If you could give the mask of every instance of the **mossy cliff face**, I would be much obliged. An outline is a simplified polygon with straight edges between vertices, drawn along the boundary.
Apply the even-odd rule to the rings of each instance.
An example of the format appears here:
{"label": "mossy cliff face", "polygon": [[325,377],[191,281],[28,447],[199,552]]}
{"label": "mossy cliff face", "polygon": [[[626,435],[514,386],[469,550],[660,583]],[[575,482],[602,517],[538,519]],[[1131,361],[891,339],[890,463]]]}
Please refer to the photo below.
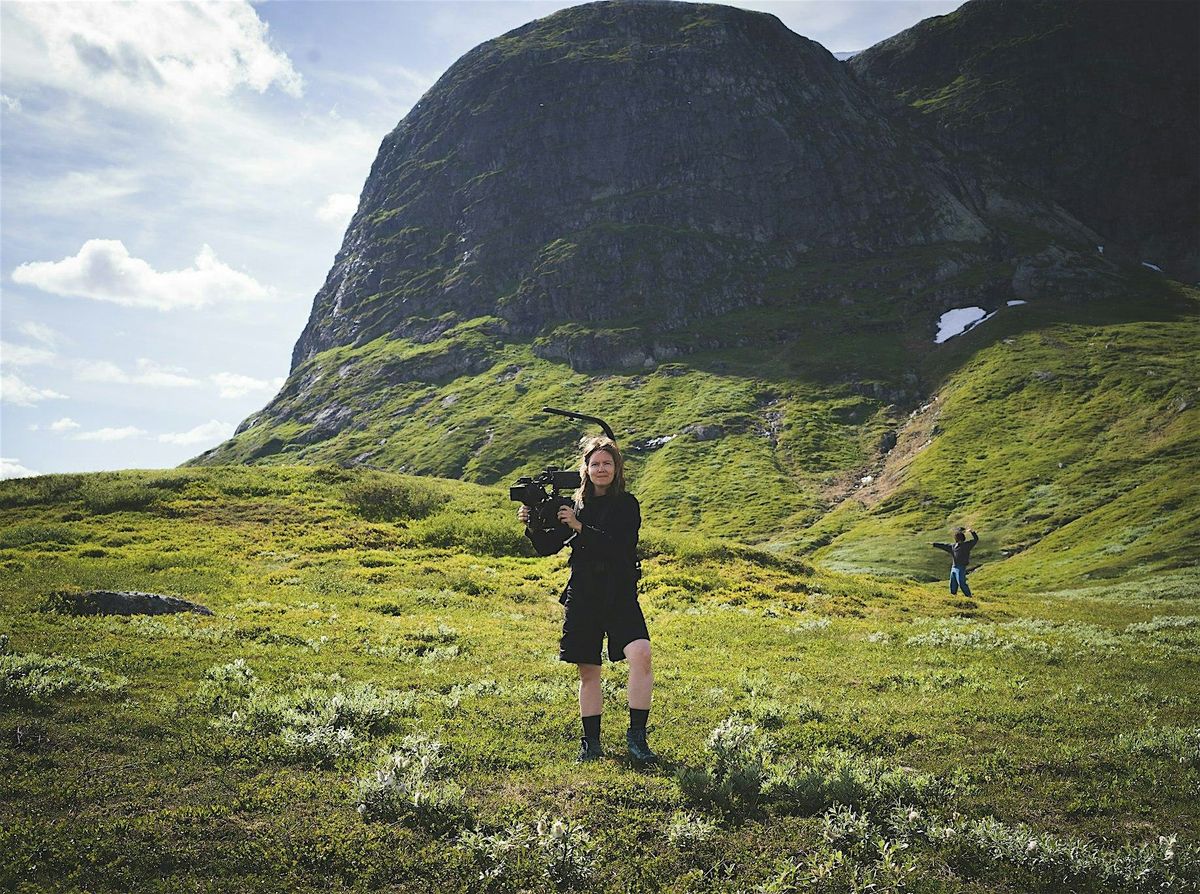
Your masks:
{"label": "mossy cliff face", "polygon": [[1200,278],[1200,115],[1200,65],[1200,5],[1192,2],[1043,0],[973,0],[949,15],[929,19],[855,56],[849,65],[864,81],[882,88],[926,116],[939,135],[961,149],[985,153],[1013,176],[1039,189],[1099,233],[1111,249],[1116,242],[1185,281]]}
{"label": "mossy cliff face", "polygon": [[[494,314],[519,335],[547,334],[557,324],[628,320],[657,333],[746,306],[835,302],[848,284],[880,292],[936,281],[939,264],[927,265],[915,283],[854,271],[859,260],[918,246],[956,247],[958,268],[1018,255],[997,219],[1016,219],[1092,251],[1090,235],[1045,204],[1003,191],[955,165],[929,141],[917,135],[820,46],[789,31],[773,16],[716,6],[670,3],[612,2],[576,7],[529,24],[474,49],[455,64],[384,140],[342,247],[293,354],[293,368],[332,346],[363,344],[380,335],[422,338],[435,318],[452,311],[460,320]],[[842,290],[830,295],[828,278],[810,269],[813,257],[840,264]]]}

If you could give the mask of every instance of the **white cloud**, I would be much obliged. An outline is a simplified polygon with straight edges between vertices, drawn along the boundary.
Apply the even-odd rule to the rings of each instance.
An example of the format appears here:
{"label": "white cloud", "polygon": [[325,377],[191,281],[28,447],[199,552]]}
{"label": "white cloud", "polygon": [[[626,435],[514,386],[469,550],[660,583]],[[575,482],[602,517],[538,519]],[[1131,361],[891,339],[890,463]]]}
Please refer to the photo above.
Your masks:
{"label": "white cloud", "polygon": [[11,112],[19,112],[23,109],[19,98],[8,97],[8,95],[0,93],[0,104],[5,109]]}
{"label": "white cloud", "polygon": [[228,438],[234,433],[235,428],[233,424],[212,419],[210,422],[200,425],[186,432],[162,434],[158,436],[158,440],[163,443],[188,446],[209,443],[215,444]]}
{"label": "white cloud", "polygon": [[93,431],[79,433],[73,436],[73,440],[82,441],[93,441],[112,442],[140,437],[148,434],[143,430],[132,425],[120,428],[108,427]]}
{"label": "white cloud", "polygon": [[65,432],[80,428],[80,424],[76,422],[68,417],[63,417],[50,425],[49,430],[56,432]]}
{"label": "white cloud", "polygon": [[107,205],[136,195],[144,190],[143,174],[137,171],[113,167],[106,167],[88,171],[72,171],[57,178],[40,180],[21,190],[20,197],[23,205],[36,207],[43,212],[56,213],[78,216],[81,206]]}
{"label": "white cloud", "polygon": [[59,399],[66,399],[68,396],[49,389],[43,389],[28,384],[15,375],[7,374],[0,377],[0,401],[18,406],[31,407],[44,400]]}
{"label": "white cloud", "polygon": [[283,385],[284,377],[278,377],[265,380],[239,374],[226,372],[210,375],[210,380],[218,386],[220,398],[238,398],[250,393],[257,392],[275,393]]}
{"label": "white cloud", "polygon": [[336,193],[328,196],[325,201],[316,211],[316,215],[319,220],[329,223],[343,225],[349,222],[357,208],[358,202],[358,197],[350,194]]}
{"label": "white cloud", "polygon": [[246,87],[261,94],[274,85],[291,96],[301,96],[304,83],[286,55],[269,45],[266,26],[249,3],[133,3],[44,3],[6,4],[6,54],[11,52],[6,75],[12,82],[33,81],[81,95],[111,107],[170,107],[175,118],[188,118],[195,108]]}
{"label": "white cloud", "polygon": [[79,381],[158,387],[192,387],[200,384],[199,380],[186,375],[187,370],[180,367],[162,366],[149,359],[141,358],[136,361],[137,372],[129,373],[111,361],[77,361],[75,365],[76,377]]}
{"label": "white cloud", "polygon": [[115,364],[109,361],[77,361],[76,366],[76,378],[81,381],[107,383],[128,384],[130,377]]}
{"label": "white cloud", "polygon": [[18,329],[21,333],[42,343],[50,347],[55,347],[60,339],[59,334],[52,328],[44,324],[33,321],[27,321],[19,325]]}
{"label": "white cloud", "polygon": [[52,351],[42,348],[14,344],[7,342],[0,341],[0,361],[9,366],[25,366],[43,364],[52,362],[57,355]]}
{"label": "white cloud", "polygon": [[36,476],[40,473],[27,468],[21,465],[19,460],[14,458],[4,458],[0,457],[0,479],[5,479]]}
{"label": "white cloud", "polygon": [[13,282],[31,285],[55,295],[91,298],[130,307],[147,307],[163,311],[178,308],[199,308],[222,302],[260,301],[272,297],[273,292],[246,274],[232,269],[218,260],[210,246],[203,246],[191,269],[157,272],[144,260],[131,257],[121,241],[93,239],[86,242],[77,255],[55,262],[33,262],[20,265],[12,273]]}

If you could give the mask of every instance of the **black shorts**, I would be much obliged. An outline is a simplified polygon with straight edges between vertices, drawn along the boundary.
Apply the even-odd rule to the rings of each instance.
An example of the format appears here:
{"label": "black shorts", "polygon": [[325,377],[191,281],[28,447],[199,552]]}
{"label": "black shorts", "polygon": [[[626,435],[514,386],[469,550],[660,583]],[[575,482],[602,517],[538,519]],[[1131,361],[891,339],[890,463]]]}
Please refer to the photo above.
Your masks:
{"label": "black shorts", "polygon": [[615,662],[624,660],[624,647],[635,640],[649,639],[648,629],[634,590],[614,593],[568,586],[563,599],[565,612],[559,657],[561,661],[578,664],[598,665],[602,663],[603,638],[607,634],[609,660]]}

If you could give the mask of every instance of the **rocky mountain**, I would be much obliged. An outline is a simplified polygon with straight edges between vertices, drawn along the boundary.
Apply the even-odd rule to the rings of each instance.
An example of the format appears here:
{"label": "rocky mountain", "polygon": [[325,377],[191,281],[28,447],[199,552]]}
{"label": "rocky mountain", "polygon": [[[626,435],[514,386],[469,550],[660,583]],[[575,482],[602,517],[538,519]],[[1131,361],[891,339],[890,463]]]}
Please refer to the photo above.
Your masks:
{"label": "rocky mountain", "polygon": [[[842,298],[846,284],[830,288],[826,267],[932,246],[954,247],[938,265],[921,264],[905,285],[907,291],[930,287],[969,266],[1016,256],[1005,225],[1049,227],[1069,245],[1093,247],[1090,234],[1046,204],[961,167],[893,114],[822,47],[789,31],[773,16],[717,6],[620,0],[577,7],[527,25],[471,51],[451,68],[383,142],[346,238],[293,355],[293,369],[334,345],[361,345],[379,336],[428,338],[454,321],[496,315],[510,335],[548,337],[547,352],[583,367],[593,364],[556,326],[620,322],[640,327],[653,357],[652,340],[697,320],[768,303],[793,304]],[[876,286],[877,272],[853,285]]]}
{"label": "rocky mountain", "polygon": [[972,0],[953,13],[925,21],[855,56],[849,65],[863,79],[886,90],[928,119],[940,137],[962,149],[986,154],[1018,178],[1044,192],[1101,235],[1105,244],[1119,244],[1180,279],[1200,281],[1200,63],[1200,4],[1175,0],[1109,0],[1105,2],[1065,2],[1061,0]]}
{"label": "rocky mountain", "polygon": [[[569,458],[577,428],[541,415],[545,404],[606,417],[629,449],[636,489],[656,523],[824,553],[845,567],[922,566],[921,533],[953,518],[987,524],[1013,554],[1033,557],[1053,527],[1121,505],[1132,530],[1178,521],[1152,495],[1198,455],[1196,292],[1149,269],[1102,238],[999,159],[948,140],[867,76],[764,14],[720,6],[622,0],[569,8],[487,42],[457,61],[384,140],[341,248],[294,351],[291,375],[274,400],[196,464],[330,462],[494,483]],[[965,334],[935,343],[940,317],[952,308],[985,320]],[[1101,552],[1118,526],[1111,518],[1095,527]],[[1151,357],[1155,343],[1170,344],[1170,358]],[[1125,487],[1144,497],[1121,503]]]}

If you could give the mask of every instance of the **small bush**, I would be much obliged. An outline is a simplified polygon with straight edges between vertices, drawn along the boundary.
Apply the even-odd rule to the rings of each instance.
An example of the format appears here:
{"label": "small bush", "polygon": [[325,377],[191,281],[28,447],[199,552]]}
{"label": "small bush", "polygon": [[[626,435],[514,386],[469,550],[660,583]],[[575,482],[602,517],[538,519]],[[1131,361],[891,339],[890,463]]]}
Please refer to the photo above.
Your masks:
{"label": "small bush", "polygon": [[679,783],[685,799],[690,803],[734,814],[743,814],[751,811],[757,806],[767,774],[765,743],[757,727],[736,717],[729,717],[714,729],[706,742],[707,762],[703,770],[689,769],[680,774]]}
{"label": "small bush", "polygon": [[27,523],[12,526],[0,531],[0,548],[14,548],[42,544],[72,544],[78,541],[78,535],[70,528],[65,526],[39,523]]}
{"label": "small bush", "polygon": [[510,556],[521,556],[530,554],[531,546],[519,524],[513,523],[511,519],[479,515],[464,516],[458,515],[441,515],[423,521],[413,526],[412,532],[419,542],[428,546],[450,549],[460,548],[473,555],[501,557]]}
{"label": "small bush", "polygon": [[[594,850],[590,835],[582,825],[571,821],[543,816],[532,829],[522,822],[491,834],[478,830],[467,830],[458,837],[457,846],[470,852],[482,865],[479,878],[488,887],[504,889],[515,887],[526,890],[533,886],[521,882],[536,881],[540,890],[547,880],[561,890],[576,887],[592,878],[595,866]],[[537,878],[529,881],[528,875],[533,875]]]}
{"label": "small bush", "polygon": [[320,766],[329,765],[354,753],[358,744],[354,731],[349,728],[320,723],[308,716],[302,716],[295,725],[285,727],[280,733],[280,740],[285,754],[308,764]]}
{"label": "small bush", "polygon": [[162,491],[136,481],[107,478],[90,478],[83,483],[79,490],[80,497],[86,509],[96,514],[108,514],[120,511],[141,511],[152,507],[157,504],[162,495]]}
{"label": "small bush", "polygon": [[383,759],[371,776],[359,780],[356,787],[357,811],[366,821],[395,821],[436,832],[443,831],[460,823],[466,813],[462,789],[456,783],[438,780],[445,765],[440,741],[411,735],[405,737],[397,748]]}
{"label": "small bush", "polygon": [[709,840],[716,834],[717,828],[715,823],[701,815],[683,811],[677,811],[672,817],[667,829],[667,837],[669,842],[678,846],[684,846]]}
{"label": "small bush", "polygon": [[420,482],[382,475],[367,475],[345,486],[343,490],[343,498],[353,511],[361,517],[371,521],[392,521],[421,519],[433,513],[449,499],[431,487]]}
{"label": "small bush", "polygon": [[77,474],[53,474],[0,482],[0,508],[9,508],[34,505],[50,505],[67,502],[74,500],[85,477]]}
{"label": "small bush", "polygon": [[1125,632],[1130,634],[1185,630],[1200,627],[1200,617],[1192,616],[1156,616],[1150,621],[1130,624],[1125,628]]}
{"label": "small bush", "polygon": [[889,768],[881,759],[838,750],[816,752],[805,760],[775,766],[766,789],[769,795],[792,810],[804,815],[813,815],[838,804],[862,810],[879,808],[898,801],[918,805],[950,797],[957,788],[957,783],[907,769]]}
{"label": "small bush", "polygon": [[245,742],[264,745],[278,757],[316,765],[329,765],[356,752],[365,737],[389,729],[396,718],[412,709],[412,697],[388,690],[380,690],[368,683],[346,686],[344,679],[337,675],[328,677],[312,676],[305,678],[307,685],[288,691],[278,691],[261,683],[243,658],[230,663],[209,668],[198,692],[199,700],[217,716],[212,722],[214,728]]}
{"label": "small bush", "polygon": [[84,664],[74,657],[44,656],[32,653],[18,655],[3,651],[0,655],[0,701],[16,701],[21,700],[40,701],[61,694],[105,694],[122,690],[128,683],[127,679]]}
{"label": "small bush", "polygon": [[1194,890],[1200,879],[1200,853],[1193,847],[1179,844],[1175,835],[1159,836],[1156,844],[1127,845],[1117,849],[1099,847],[1079,838],[1038,833],[1024,824],[1006,824],[992,817],[971,820],[956,816],[949,819],[917,820],[908,824],[908,832],[935,844],[952,866],[974,873],[990,869],[1003,871],[1011,877],[1013,870],[1024,873],[1036,887],[1048,890],[1083,887],[1107,891],[1149,892]]}

